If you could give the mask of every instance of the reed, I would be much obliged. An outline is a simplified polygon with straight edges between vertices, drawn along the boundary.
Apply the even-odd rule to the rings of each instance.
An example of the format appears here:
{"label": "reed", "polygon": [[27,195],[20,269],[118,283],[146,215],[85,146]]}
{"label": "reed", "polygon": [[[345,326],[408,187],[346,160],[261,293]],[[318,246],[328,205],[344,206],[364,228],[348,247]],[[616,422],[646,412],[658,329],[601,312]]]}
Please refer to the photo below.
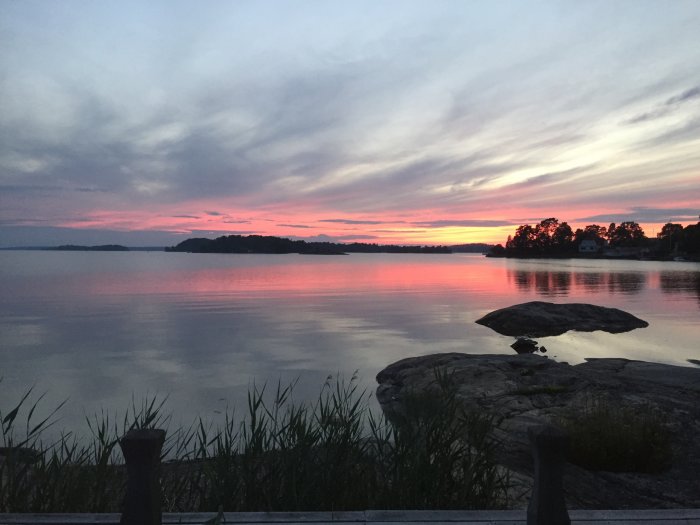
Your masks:
{"label": "reed", "polygon": [[489,436],[497,422],[486,416],[466,412],[456,398],[456,389],[450,377],[436,375],[435,388],[409,396],[402,419],[391,422],[371,408],[371,395],[358,389],[358,379],[328,378],[315,402],[298,403],[293,400],[293,384],[270,389],[253,385],[249,391],[246,406],[240,418],[234,409],[227,409],[222,423],[216,426],[200,418],[187,428],[168,429],[172,418],[165,411],[165,400],[151,399],[132,405],[121,419],[102,411],[88,420],[89,438],[81,441],[68,431],[48,443],[41,438],[54,423],[62,404],[37,423],[32,422],[43,397],[33,400],[31,390],[7,412],[1,411],[3,455],[0,465],[0,512],[118,512],[124,491],[125,471],[117,439],[131,428],[167,428],[161,473],[164,511],[303,511],[379,509],[494,508],[505,507],[508,477],[495,463],[496,445]]}
{"label": "reed", "polygon": [[558,423],[571,437],[570,451],[568,455],[571,462],[590,470],[599,471],[657,473],[664,471],[671,466],[672,456],[671,438],[666,417],[656,409],[650,406],[628,407],[603,397],[597,397],[586,400],[585,406],[574,409]]}

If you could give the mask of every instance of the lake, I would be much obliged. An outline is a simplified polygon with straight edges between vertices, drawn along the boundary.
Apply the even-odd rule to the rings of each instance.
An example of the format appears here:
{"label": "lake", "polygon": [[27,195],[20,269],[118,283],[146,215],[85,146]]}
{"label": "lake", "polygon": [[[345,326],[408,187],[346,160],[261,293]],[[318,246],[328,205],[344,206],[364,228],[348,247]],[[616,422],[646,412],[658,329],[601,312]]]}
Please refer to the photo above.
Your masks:
{"label": "lake", "polygon": [[197,415],[215,419],[226,406],[240,405],[250,385],[297,381],[296,399],[314,399],[329,374],[350,378],[356,371],[361,388],[374,390],[376,372],[400,358],[438,352],[511,353],[512,339],[473,322],[491,310],[526,301],[581,302],[621,308],[651,323],[649,327],[622,334],[570,332],[561,336],[537,339],[548,348],[547,358],[576,363],[590,357],[622,357],[691,366],[687,359],[700,359],[700,264],[683,262],[488,259],[480,255],[356,254],[344,256],[191,254],[154,252],[93,252],[1,251],[0,256],[0,309],[1,409],[6,410],[30,387],[48,394],[42,406],[53,406],[68,398],[59,425],[72,429],[83,426],[84,417],[102,409],[122,412],[132,401],[155,395],[168,397],[167,406],[179,422],[188,423]]}

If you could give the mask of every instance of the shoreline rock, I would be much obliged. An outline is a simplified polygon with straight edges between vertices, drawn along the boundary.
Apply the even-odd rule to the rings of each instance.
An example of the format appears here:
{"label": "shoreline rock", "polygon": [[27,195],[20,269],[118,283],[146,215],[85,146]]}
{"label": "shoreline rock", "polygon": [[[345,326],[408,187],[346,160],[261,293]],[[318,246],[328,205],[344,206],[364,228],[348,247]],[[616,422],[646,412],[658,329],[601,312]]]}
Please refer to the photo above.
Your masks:
{"label": "shoreline rock", "polygon": [[499,462],[510,471],[514,482],[511,495],[514,508],[526,508],[532,484],[532,459],[526,430],[531,426],[554,422],[575,407],[582,406],[599,396],[606,396],[622,406],[640,410],[657,410],[667,416],[672,437],[673,461],[670,469],[660,474],[593,472],[569,463],[566,467],[565,482],[568,507],[594,509],[700,507],[700,431],[700,369],[623,359],[592,359],[574,366],[531,354],[513,355],[478,355],[447,353],[404,359],[388,366],[377,375],[377,399],[388,418],[401,413],[402,397],[409,392],[429,391],[434,388],[435,370],[448,373],[458,385],[458,397],[467,409],[490,413],[503,420],[492,436],[502,444]]}
{"label": "shoreline rock", "polygon": [[621,333],[648,326],[647,322],[623,310],[582,303],[565,303],[561,304],[539,301],[533,301],[496,310],[477,320],[476,323],[486,326],[503,335],[515,336],[543,337],[560,335],[570,330],[583,331],[587,332],[600,330],[612,333]]}

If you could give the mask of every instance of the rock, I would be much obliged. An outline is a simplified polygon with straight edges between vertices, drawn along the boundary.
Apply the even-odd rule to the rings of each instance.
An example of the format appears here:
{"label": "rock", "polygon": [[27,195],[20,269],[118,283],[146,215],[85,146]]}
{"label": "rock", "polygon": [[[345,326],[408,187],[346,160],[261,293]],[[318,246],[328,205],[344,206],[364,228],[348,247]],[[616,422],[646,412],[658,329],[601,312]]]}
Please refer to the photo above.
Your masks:
{"label": "rock", "polygon": [[541,337],[560,335],[570,330],[587,331],[603,330],[612,333],[619,333],[649,326],[647,322],[619,309],[579,303],[558,304],[539,301],[533,301],[497,310],[488,314],[475,322],[488,327],[503,335]]}
{"label": "rock", "polygon": [[576,407],[583,407],[593,399],[606,396],[623,406],[641,411],[656,410],[668,416],[673,448],[672,467],[661,474],[594,472],[567,463],[564,480],[568,508],[641,508],[700,507],[700,439],[700,369],[621,359],[592,359],[574,366],[531,354],[513,355],[475,355],[448,353],[405,359],[388,366],[377,375],[377,399],[388,418],[401,413],[403,394],[434,389],[435,371],[447,372],[458,385],[458,396],[465,407],[502,418],[502,423],[492,434],[502,445],[499,462],[511,472],[514,485],[511,494],[513,507],[526,508],[532,485],[533,463],[527,432],[531,426],[555,422]]}
{"label": "rock", "polygon": [[533,353],[538,350],[538,342],[525,337],[521,337],[516,339],[516,340],[511,346],[518,354],[529,353]]}

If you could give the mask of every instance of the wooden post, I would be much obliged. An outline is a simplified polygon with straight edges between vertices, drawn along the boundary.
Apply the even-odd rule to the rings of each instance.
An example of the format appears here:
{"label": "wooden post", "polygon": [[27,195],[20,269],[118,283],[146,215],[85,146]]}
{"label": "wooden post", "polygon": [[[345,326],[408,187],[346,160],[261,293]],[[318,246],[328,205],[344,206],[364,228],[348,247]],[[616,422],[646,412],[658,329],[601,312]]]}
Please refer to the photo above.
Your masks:
{"label": "wooden post", "polygon": [[527,525],[570,525],[570,519],[566,508],[563,485],[563,475],[566,449],[568,445],[568,437],[565,432],[551,425],[529,427],[528,432],[532,447],[534,462],[534,483],[532,496],[527,511]]}
{"label": "wooden post", "polygon": [[165,431],[157,429],[130,430],[119,442],[126,462],[127,472],[127,488],[120,523],[124,525],[161,525],[162,520],[161,507],[161,494],[159,477],[160,454],[165,438]]}

